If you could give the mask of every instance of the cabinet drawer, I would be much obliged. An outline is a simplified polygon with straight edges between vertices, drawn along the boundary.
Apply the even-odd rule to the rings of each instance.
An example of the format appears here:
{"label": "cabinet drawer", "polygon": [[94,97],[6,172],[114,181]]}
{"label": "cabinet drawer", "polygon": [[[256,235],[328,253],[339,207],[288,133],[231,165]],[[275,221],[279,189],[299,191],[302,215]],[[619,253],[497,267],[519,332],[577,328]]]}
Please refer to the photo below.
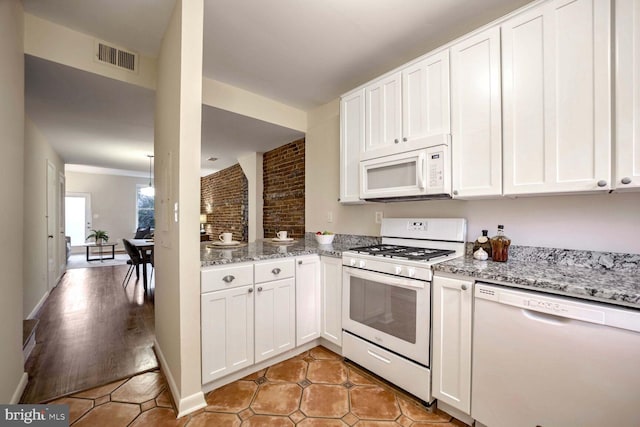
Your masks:
{"label": "cabinet drawer", "polygon": [[251,285],[253,284],[253,265],[241,265],[243,266],[221,267],[216,267],[201,270],[201,291],[202,293],[238,287],[238,286]]}
{"label": "cabinet drawer", "polygon": [[293,277],[295,273],[295,268],[294,259],[277,259],[279,260],[260,263],[255,263],[255,283],[259,283]]}

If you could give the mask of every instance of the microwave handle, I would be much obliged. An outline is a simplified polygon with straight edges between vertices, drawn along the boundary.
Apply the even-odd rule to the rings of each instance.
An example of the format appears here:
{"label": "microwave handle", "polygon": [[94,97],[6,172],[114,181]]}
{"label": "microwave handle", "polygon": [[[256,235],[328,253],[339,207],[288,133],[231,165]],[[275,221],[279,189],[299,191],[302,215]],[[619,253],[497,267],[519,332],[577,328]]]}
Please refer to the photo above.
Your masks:
{"label": "microwave handle", "polygon": [[418,156],[418,185],[420,189],[424,190],[426,187],[426,175],[425,168],[426,158],[426,154],[425,152],[421,152]]}

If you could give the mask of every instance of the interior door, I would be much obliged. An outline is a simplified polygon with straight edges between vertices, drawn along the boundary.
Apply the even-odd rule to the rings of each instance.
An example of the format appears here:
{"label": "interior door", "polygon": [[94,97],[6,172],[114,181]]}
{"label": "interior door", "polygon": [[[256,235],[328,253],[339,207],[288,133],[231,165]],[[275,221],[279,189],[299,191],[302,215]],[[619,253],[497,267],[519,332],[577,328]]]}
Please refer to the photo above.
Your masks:
{"label": "interior door", "polygon": [[57,212],[58,234],[59,237],[57,246],[58,250],[58,277],[60,277],[64,272],[66,268],[66,257],[65,212],[65,177],[63,173],[59,173],[58,180],[58,192],[56,200],[57,204]]}
{"label": "interior door", "polygon": [[50,290],[55,286],[57,278],[57,233],[56,226],[57,222],[56,201],[56,192],[58,184],[58,177],[55,165],[47,160],[47,189],[46,200],[47,248],[47,289]]}

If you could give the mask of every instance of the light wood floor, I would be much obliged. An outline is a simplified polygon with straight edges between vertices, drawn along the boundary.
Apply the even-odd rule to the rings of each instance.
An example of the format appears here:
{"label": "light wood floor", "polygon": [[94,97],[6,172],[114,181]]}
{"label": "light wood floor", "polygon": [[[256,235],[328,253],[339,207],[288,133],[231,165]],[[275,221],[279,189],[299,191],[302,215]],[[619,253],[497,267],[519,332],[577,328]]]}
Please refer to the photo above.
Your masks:
{"label": "light wood floor", "polygon": [[120,286],[129,266],[109,266],[68,270],[58,285],[51,293],[37,317],[40,321],[36,334],[36,346],[26,364],[29,381],[21,400],[22,404],[44,402],[74,392],[101,385],[158,367],[158,363],[152,348],[154,335],[153,281],[144,295],[141,276],[137,281],[135,273],[125,290]]}

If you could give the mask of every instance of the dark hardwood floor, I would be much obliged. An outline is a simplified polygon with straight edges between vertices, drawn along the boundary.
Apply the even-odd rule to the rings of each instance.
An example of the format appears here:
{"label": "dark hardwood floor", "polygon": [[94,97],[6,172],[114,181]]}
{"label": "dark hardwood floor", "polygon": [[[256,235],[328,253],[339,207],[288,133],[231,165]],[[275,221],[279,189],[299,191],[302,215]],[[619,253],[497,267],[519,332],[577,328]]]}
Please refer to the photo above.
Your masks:
{"label": "dark hardwood floor", "polygon": [[58,285],[51,293],[38,315],[39,323],[36,332],[36,346],[26,364],[29,381],[20,403],[39,403],[74,392],[101,385],[158,367],[158,363],[152,347],[154,336],[153,280],[145,296],[141,277],[137,280],[134,274],[125,290],[121,285],[128,267],[123,265],[68,270]]}

